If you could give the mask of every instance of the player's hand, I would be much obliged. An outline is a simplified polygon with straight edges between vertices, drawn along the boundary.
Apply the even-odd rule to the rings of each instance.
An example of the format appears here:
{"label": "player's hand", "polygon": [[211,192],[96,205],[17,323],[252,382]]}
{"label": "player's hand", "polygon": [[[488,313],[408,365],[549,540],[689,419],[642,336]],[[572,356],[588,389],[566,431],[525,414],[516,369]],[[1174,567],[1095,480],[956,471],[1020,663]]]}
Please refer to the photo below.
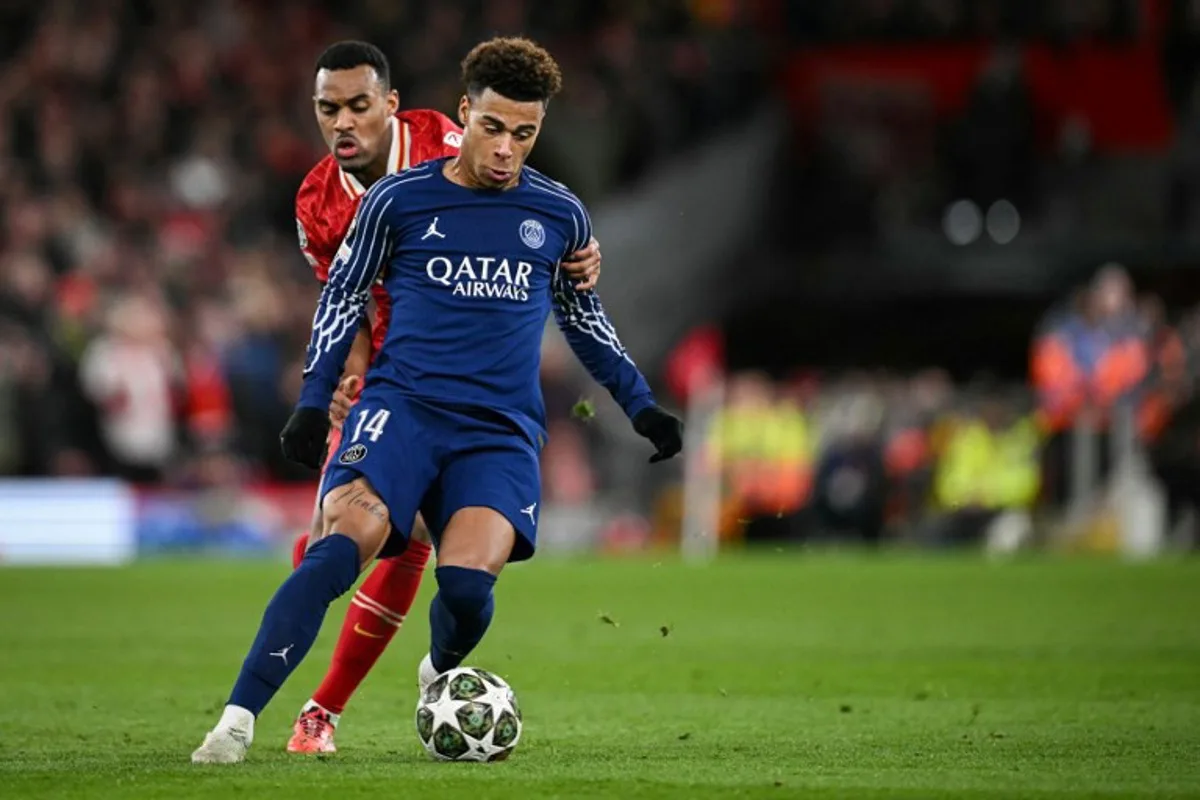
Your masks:
{"label": "player's hand", "polygon": [[593,236],[585,248],[567,256],[562,263],[563,268],[574,281],[576,291],[585,291],[593,289],[598,284],[602,259],[598,242]]}
{"label": "player's hand", "polygon": [[314,469],[320,469],[325,454],[326,442],[330,426],[329,415],[320,409],[308,407],[299,407],[292,414],[280,435],[281,448],[285,457],[289,460]]}
{"label": "player's hand", "polygon": [[658,406],[652,406],[639,412],[632,420],[634,429],[637,433],[650,441],[657,450],[649,459],[650,464],[672,458],[682,450],[683,440],[683,424],[681,420]]}
{"label": "player's hand", "polygon": [[330,419],[333,427],[340,429],[350,412],[351,408],[356,401],[362,384],[362,376],[350,375],[343,378],[339,383],[333,395],[329,411]]}

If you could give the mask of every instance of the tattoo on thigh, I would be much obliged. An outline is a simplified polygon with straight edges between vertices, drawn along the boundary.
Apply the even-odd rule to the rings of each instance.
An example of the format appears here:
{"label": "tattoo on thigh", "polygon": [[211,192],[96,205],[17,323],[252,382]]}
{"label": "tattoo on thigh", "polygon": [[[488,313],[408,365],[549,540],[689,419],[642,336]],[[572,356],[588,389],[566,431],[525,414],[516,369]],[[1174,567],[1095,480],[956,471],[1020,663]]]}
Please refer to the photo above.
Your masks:
{"label": "tattoo on thigh", "polygon": [[383,502],[371,492],[356,486],[348,486],[342,491],[334,490],[330,493],[332,502],[343,504],[349,508],[359,508],[366,511],[381,521],[386,523],[389,517],[387,509]]}
{"label": "tattoo on thigh", "polygon": [[350,506],[355,507],[362,508],[382,522],[388,522],[388,516],[387,509],[381,501],[367,497],[363,497],[350,500]]}

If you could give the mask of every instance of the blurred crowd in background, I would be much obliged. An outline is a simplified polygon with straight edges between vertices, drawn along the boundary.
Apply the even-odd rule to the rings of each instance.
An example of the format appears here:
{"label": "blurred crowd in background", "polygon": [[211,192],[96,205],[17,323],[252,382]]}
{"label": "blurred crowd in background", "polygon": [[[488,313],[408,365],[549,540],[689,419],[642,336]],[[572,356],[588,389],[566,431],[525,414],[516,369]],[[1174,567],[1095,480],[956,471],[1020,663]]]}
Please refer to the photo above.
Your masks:
{"label": "blurred crowd in background", "polygon": [[312,64],[331,41],[365,34],[393,56],[393,80],[404,106],[453,111],[460,93],[458,61],[476,41],[495,33],[526,33],[540,39],[561,60],[566,86],[536,153],[535,162],[592,202],[732,121],[759,98],[761,53],[729,17],[692,14],[686,2],[596,3],[589,0],[387,2],[210,2],[96,0],[92,2],[9,2],[0,7],[0,413],[0,475],[116,474],[140,482],[188,483],[303,476],[280,458],[276,439],[296,394],[318,288],[295,243],[293,195],[305,173],[325,154],[311,110]]}
{"label": "blurred crowd in background", "polygon": [[986,374],[959,386],[936,367],[908,377],[881,370],[835,375],[799,372],[779,382],[757,372],[729,375],[724,400],[708,427],[704,466],[719,473],[722,490],[721,534],[724,539],[808,540],[832,537],[877,542],[888,539],[943,545],[981,542],[994,522],[1012,511],[1032,518],[1045,511],[1056,515],[1071,501],[1072,437],[1095,436],[1096,483],[1107,481],[1115,467],[1114,433],[1123,417],[1150,471],[1164,487],[1168,527],[1194,526],[1200,496],[1200,307],[1169,320],[1161,297],[1138,296],[1126,271],[1110,263],[1048,315],[1032,339],[1029,383],[1003,383]]}
{"label": "blurred crowd in background", "polygon": [[[981,219],[1005,203],[1022,235],[1130,232],[1147,238],[1200,232],[1200,0],[845,0],[805,3],[776,0],[365,0],[359,3],[136,0],[4,2],[0,16],[0,476],[116,475],[143,486],[215,487],[313,478],[281,458],[276,439],[295,397],[318,288],[296,246],[292,202],[301,178],[324,153],[310,109],[311,66],[324,46],[340,38],[369,38],[390,54],[402,106],[453,110],[460,92],[457,63],[473,43],[494,33],[526,33],[544,43],[562,62],[566,89],[554,103],[533,161],[594,205],[618,195],[736,123],[773,96],[786,96],[795,114],[793,138],[781,160],[796,205],[785,206],[787,244],[808,252],[862,244],[901,231],[944,232],[956,246],[972,243],[946,208],[965,201]],[[726,375],[725,401],[698,457],[722,478],[722,537],[798,540],[830,535],[943,543],[978,539],[1003,513],[1063,506],[1070,433],[1083,425],[1104,431],[1115,408],[1128,409],[1177,518],[1195,503],[1200,480],[1200,430],[1194,386],[1200,371],[1200,312],[1178,313],[1180,298],[1139,297],[1123,269],[1107,266],[1032,330],[1028,380],[988,377],[955,383],[937,364],[915,375],[879,370]],[[579,507],[603,496],[616,479],[602,428],[584,423],[572,409],[598,392],[553,335],[545,344],[543,372],[551,436],[543,455],[546,502]],[[1142,80],[1137,68],[1162,71],[1164,93],[1125,92],[1120,114],[1102,114],[1108,84],[1074,80],[1075,74]],[[671,490],[658,495],[657,519],[677,518],[679,498]],[[893,44],[884,54],[846,43]],[[822,274],[814,258],[795,273]],[[650,375],[661,390],[670,376]]]}

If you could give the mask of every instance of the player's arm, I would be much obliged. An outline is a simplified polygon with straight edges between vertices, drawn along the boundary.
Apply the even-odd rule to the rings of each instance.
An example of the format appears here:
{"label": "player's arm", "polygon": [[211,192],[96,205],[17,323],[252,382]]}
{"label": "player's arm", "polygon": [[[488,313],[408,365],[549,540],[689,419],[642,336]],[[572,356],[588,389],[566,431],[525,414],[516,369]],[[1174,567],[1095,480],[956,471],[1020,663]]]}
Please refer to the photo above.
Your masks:
{"label": "player's arm", "polygon": [[673,457],[682,449],[682,425],[679,420],[658,406],[647,382],[622,345],[594,290],[576,291],[571,279],[560,268],[555,277],[553,308],[556,322],[576,356],[596,381],[606,388],[631,420],[636,431],[654,444],[657,452],[649,459],[653,462]]}
{"label": "player's arm", "polygon": [[[579,291],[571,277],[560,265],[554,276],[552,289],[555,320],[576,356],[597,382],[606,388],[631,420],[635,431],[653,444],[657,450],[650,458],[651,463],[673,457],[681,451],[683,426],[680,420],[657,405],[647,382],[625,350],[594,289]],[[579,251],[593,242],[591,220],[583,205],[575,201],[570,252]]]}
{"label": "player's arm", "polygon": [[570,278],[561,269],[556,275],[554,291],[554,313],[556,322],[576,356],[596,381],[605,387],[631,420],[643,409],[655,405],[655,398],[646,380],[627,353],[605,313],[596,291],[576,292]]}
{"label": "player's arm", "polygon": [[362,386],[365,373],[369,366],[372,349],[372,339],[370,322],[367,316],[364,316],[351,348],[351,352],[344,367],[341,379],[333,395],[329,411],[331,421],[335,427],[340,427],[348,416]]}
{"label": "player's arm", "polygon": [[296,409],[281,435],[284,452],[288,458],[315,468],[319,467],[328,430],[328,410],[332,396],[366,314],[371,286],[382,266],[391,255],[394,233],[389,223],[389,212],[396,200],[394,185],[385,179],[374,185],[364,198],[347,235],[334,259],[317,307],[304,373],[304,383]]}
{"label": "player's arm", "polygon": [[388,212],[396,200],[394,191],[385,180],[373,187],[363,199],[348,233],[331,265],[329,276],[320,296],[308,352],[299,407],[326,408],[366,316],[371,285],[391,253],[393,233],[388,221]]}
{"label": "player's arm", "polygon": [[371,323],[368,315],[364,314],[362,318],[344,367],[343,374],[348,375],[363,376],[369,367],[372,349],[372,338]]}
{"label": "player's arm", "polygon": [[[328,281],[334,247],[325,246],[309,237],[311,233],[325,230],[314,217],[320,210],[324,201],[316,184],[306,179],[297,194],[295,204],[299,248],[305,259],[313,269],[315,277],[322,286]],[[343,371],[343,378],[333,396],[329,410],[331,422],[338,427],[345,419],[355,399],[355,394],[369,365],[372,347],[370,320],[364,316]]]}

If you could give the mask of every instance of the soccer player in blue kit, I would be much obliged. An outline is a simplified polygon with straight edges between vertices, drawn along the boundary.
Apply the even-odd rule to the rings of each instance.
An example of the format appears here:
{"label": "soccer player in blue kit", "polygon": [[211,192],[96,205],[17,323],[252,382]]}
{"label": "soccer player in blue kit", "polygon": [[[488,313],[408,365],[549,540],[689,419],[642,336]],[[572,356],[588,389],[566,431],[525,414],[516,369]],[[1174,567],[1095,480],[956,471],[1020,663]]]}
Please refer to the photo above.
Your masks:
{"label": "soccer player in blue kit", "polygon": [[523,165],[540,131],[548,103],[562,85],[558,66],[546,51],[524,38],[497,38],[476,46],[463,61],[464,94],[458,110],[464,131],[460,154],[382,178],[368,191],[332,266],[316,314],[301,397],[280,438],[287,458],[318,469],[328,433],[328,406],[374,283],[381,280],[394,301],[387,341],[371,366],[322,489],[322,532],[271,600],[222,716],[191,759],[200,763],[239,763],[252,742],[254,720],[310,649],[330,603],[349,589],[371,560],[403,551],[418,510],[430,527],[437,554],[437,592],[430,607],[431,647],[417,670],[422,690],[441,673],[459,665],[481,640],[493,616],[493,585],[506,563],[530,558],[535,550],[540,494],[538,454],[546,435],[539,375],[541,338],[550,310],[573,350],[596,380],[607,388],[654,450],[651,463],[675,456],[682,448],[682,423],[657,405],[645,380],[621,344],[594,291],[577,292],[558,265],[565,255],[585,247],[592,235],[588,211],[568,189]]}

